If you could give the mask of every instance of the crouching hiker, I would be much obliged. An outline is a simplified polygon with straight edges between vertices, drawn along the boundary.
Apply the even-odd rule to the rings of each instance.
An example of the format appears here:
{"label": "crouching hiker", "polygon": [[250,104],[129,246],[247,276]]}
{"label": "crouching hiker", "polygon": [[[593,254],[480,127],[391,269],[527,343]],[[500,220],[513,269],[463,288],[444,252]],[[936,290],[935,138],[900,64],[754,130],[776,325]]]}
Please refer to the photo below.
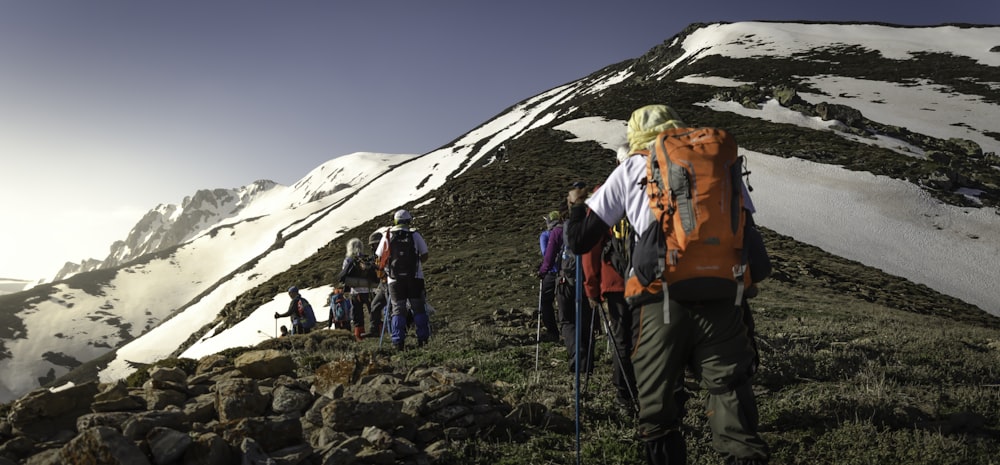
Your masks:
{"label": "crouching hiker", "polygon": [[[743,292],[752,285],[752,271],[747,271],[744,237],[748,199],[742,180],[742,157],[738,156],[734,139],[719,129],[687,127],[672,109],[664,105],[650,105],[634,111],[627,125],[627,135],[632,155],[616,167],[599,189],[588,198],[586,189],[571,189],[566,196],[571,211],[566,225],[568,246],[578,253],[586,253],[605,236],[610,227],[626,217],[637,236],[624,292],[639,335],[631,358],[635,370],[639,407],[639,434],[644,443],[647,463],[656,465],[686,463],[686,449],[674,394],[688,365],[709,394],[707,402],[713,447],[731,464],[765,464],[770,450],[758,433],[758,410],[750,382],[754,354],[742,312]],[[715,208],[712,214],[699,208]]]}
{"label": "crouching hiker", "polygon": [[285,313],[275,313],[273,318],[290,317],[292,334],[304,334],[309,332],[316,324],[316,320],[314,312],[310,304],[305,298],[301,296],[297,287],[294,286],[288,289],[288,294],[291,299],[288,309]]}
{"label": "crouching hiker", "polygon": [[329,315],[327,325],[327,329],[350,329],[350,320],[353,309],[352,299],[340,288],[336,288],[329,294]]}

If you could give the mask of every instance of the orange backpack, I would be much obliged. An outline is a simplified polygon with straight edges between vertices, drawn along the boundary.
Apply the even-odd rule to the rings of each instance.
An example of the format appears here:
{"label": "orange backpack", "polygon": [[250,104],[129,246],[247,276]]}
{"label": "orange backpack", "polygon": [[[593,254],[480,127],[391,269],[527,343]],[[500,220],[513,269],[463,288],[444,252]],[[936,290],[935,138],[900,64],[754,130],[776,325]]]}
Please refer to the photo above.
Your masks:
{"label": "orange backpack", "polygon": [[[744,230],[747,220],[743,194],[743,157],[738,155],[736,140],[724,130],[713,128],[680,128],[666,130],[658,135],[647,159],[646,190],[653,216],[663,235],[658,238],[655,278],[646,283],[632,282],[632,294],[657,294],[664,290],[664,303],[669,298],[679,301],[701,301],[728,298],[740,306],[745,287],[750,285],[750,275],[747,271],[748,255],[744,245]],[[662,289],[662,282],[668,283],[667,289]]]}

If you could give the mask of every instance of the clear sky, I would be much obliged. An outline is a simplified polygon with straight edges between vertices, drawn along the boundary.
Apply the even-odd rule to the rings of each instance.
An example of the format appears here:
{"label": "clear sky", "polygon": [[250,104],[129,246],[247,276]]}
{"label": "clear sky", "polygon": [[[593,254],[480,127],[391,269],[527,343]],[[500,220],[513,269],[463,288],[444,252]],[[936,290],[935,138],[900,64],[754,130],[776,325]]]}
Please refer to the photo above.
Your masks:
{"label": "clear sky", "polygon": [[1000,23],[1000,4],[991,1],[907,2],[904,7],[869,1],[812,2],[782,1],[763,3],[726,0],[680,9],[675,2],[644,0],[631,2],[516,0],[494,1],[260,1],[0,0],[0,278],[49,278],[67,261],[106,257],[111,241],[124,238],[143,213],[161,203],[178,203],[198,189],[238,187],[262,178],[288,185],[329,159],[352,152],[423,153],[442,146],[517,102],[620,61],[639,56],[694,22],[757,20],[878,21],[900,24]]}

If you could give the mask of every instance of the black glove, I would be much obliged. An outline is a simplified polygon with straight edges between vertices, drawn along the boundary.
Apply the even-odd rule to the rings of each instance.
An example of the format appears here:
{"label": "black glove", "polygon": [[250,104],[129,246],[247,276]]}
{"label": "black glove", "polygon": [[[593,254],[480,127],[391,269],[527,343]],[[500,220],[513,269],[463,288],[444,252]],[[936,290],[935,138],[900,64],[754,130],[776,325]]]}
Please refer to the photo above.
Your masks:
{"label": "black glove", "polygon": [[276,319],[280,318],[280,317],[279,313],[275,312],[274,317]]}

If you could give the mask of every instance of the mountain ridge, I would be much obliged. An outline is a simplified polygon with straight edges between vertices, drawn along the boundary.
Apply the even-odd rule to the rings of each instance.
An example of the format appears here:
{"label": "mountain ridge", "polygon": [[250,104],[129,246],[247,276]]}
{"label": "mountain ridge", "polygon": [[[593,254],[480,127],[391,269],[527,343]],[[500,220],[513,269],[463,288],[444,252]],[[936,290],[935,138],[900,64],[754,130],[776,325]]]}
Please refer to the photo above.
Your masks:
{"label": "mountain ridge", "polygon": [[[878,170],[895,179],[915,180],[940,200],[968,207],[969,197],[954,193],[960,187],[981,191],[976,197],[989,207],[997,205],[996,174],[989,171],[993,158],[984,154],[972,168],[966,167],[967,154],[946,143],[938,151],[949,154],[947,160],[900,158],[890,151],[860,147],[838,135],[771,123],[721,112],[698,105],[722,94],[718,88],[672,81],[667,76],[710,74],[754,82],[770,91],[754,93],[744,104],[761,105],[760,99],[775,97],[779,84],[811,91],[821,90],[786,69],[810,68],[810,59],[757,61],[757,67],[739,59],[708,55],[683,64],[668,66],[687,52],[681,46],[685,38],[705,27],[691,27],[640,57],[614,64],[581,79],[524,100],[439,150],[406,160],[413,165],[458,162],[442,182],[462,182],[462,176],[503,162],[485,157],[504,141],[510,154],[537,153],[530,163],[540,164],[554,177],[568,180],[581,175],[561,167],[547,165],[537,147],[547,147],[554,151],[590,152],[594,166],[588,180],[597,183],[612,166],[608,147],[569,148],[561,138],[529,136],[538,143],[526,148],[517,141],[534,133],[566,134],[552,128],[561,121],[591,116],[625,120],[632,109],[652,101],[665,101],[683,110],[685,118],[703,125],[721,126],[752,137],[740,137],[741,148],[824,163],[833,163],[860,170]],[[255,306],[281,292],[288,282],[317,285],[331,281],[330,263],[336,263],[346,234],[366,236],[364,229],[386,224],[386,215],[399,206],[427,208],[435,202],[462,204],[465,196],[480,198],[476,191],[449,194],[442,200],[421,175],[410,181],[415,193],[408,200],[388,199],[380,211],[373,211],[364,220],[327,233],[325,243],[314,247],[325,252],[308,256],[302,263],[288,263],[286,271],[251,279],[256,287],[227,296],[218,296],[203,286],[174,300],[169,313],[140,319],[148,330],[166,321],[170,313],[193,307],[214,306],[220,317],[207,319],[206,325],[220,328],[247,315]],[[527,210],[550,211],[557,202],[562,187],[540,191],[511,187],[496,194],[513,201],[533,192],[553,200],[549,202],[523,202]],[[305,231],[323,208],[317,208],[300,222],[291,223],[258,242],[269,250],[283,243],[286,232]],[[300,185],[298,208],[340,192],[336,184],[311,190]],[[997,71],[957,59],[953,64],[969,71],[970,80],[990,82]],[[169,270],[174,254],[190,254],[207,235],[202,234],[187,247],[163,252],[162,262]],[[817,55],[821,59],[835,58],[844,67],[856,60],[875,60],[870,54]],[[108,286],[99,284],[87,294],[97,298],[94,307],[117,304],[100,299]],[[242,234],[234,223],[213,226],[214,234]],[[468,221],[441,213],[440,218],[449,217],[454,229],[477,228]],[[921,66],[916,65],[890,74],[914,80]],[[218,270],[212,289],[220,289],[233,271]],[[145,273],[140,266],[118,268],[115,275]],[[446,222],[438,218],[428,227],[430,233],[438,233]],[[955,314],[969,312],[968,305],[960,302],[945,303],[944,308],[967,308]],[[998,91],[972,86],[992,101]],[[767,67],[777,63],[782,73],[768,78]],[[916,307],[930,311],[936,304],[934,298]],[[63,298],[61,306],[70,308],[82,304]],[[108,344],[119,347],[133,339],[121,338]],[[515,222],[530,231],[532,222]],[[241,264],[260,263],[247,256]],[[942,160],[957,165],[941,169]],[[0,354],[10,350],[0,344]],[[433,275],[446,272],[435,267]],[[242,275],[253,276],[248,267]],[[79,282],[89,281],[81,274]],[[198,333],[208,333],[207,326]]]}

